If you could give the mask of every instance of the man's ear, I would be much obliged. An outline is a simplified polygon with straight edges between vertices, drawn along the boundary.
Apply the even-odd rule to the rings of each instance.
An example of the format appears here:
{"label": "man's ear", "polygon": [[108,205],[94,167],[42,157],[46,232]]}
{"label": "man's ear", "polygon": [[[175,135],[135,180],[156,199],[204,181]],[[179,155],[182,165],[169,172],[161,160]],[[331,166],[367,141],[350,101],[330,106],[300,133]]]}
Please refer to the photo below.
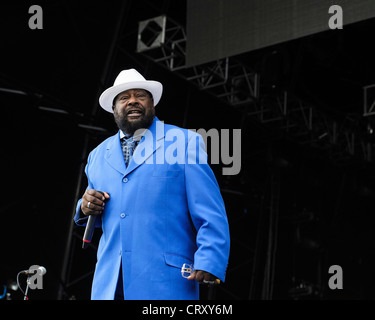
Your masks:
{"label": "man's ear", "polygon": [[112,110],[114,113],[115,106],[116,105],[112,105]]}

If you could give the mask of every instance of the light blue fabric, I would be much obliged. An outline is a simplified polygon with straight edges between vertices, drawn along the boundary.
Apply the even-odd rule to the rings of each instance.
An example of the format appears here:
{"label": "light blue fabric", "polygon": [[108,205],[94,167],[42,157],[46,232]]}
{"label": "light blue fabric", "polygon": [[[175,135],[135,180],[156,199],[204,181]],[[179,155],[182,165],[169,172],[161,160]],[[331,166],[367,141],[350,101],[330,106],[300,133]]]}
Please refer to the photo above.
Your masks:
{"label": "light blue fabric", "polygon": [[[195,269],[207,271],[224,281],[230,247],[229,228],[223,200],[215,177],[207,162],[207,155],[202,137],[192,131],[165,124],[156,118],[147,132],[143,137],[135,151],[128,168],[125,167],[119,133],[107,139],[90,153],[85,171],[88,179],[88,188],[109,192],[110,198],[106,204],[104,212],[98,222],[97,227],[102,227],[103,233],[101,237],[97,254],[97,262],[92,287],[92,299],[114,299],[121,260],[123,268],[123,283],[125,299],[155,300],[160,299],[199,299],[198,282],[185,279],[181,275],[181,268],[184,263],[194,264]],[[78,225],[85,225],[87,219],[80,215],[81,199],[77,205],[77,212],[74,218]]]}

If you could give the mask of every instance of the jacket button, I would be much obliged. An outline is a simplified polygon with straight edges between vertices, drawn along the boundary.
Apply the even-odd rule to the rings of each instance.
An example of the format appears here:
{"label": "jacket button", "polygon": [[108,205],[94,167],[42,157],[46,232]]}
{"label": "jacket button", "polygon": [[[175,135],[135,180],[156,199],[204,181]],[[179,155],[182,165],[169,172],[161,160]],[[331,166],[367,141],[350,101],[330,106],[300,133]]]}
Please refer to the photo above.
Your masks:
{"label": "jacket button", "polygon": [[124,179],[123,177],[123,182],[126,183],[129,181],[127,177],[125,177]]}
{"label": "jacket button", "polygon": [[125,213],[121,213],[120,216],[121,218],[125,218],[126,214],[125,216]]}

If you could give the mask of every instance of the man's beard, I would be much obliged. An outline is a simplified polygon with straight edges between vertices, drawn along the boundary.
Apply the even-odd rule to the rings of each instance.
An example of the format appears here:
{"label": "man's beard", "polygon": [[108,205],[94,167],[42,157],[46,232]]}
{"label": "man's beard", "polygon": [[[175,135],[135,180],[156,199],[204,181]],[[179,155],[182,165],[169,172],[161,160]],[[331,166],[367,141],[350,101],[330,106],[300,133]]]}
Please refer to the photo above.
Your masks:
{"label": "man's beard", "polygon": [[149,112],[143,113],[143,109],[140,119],[136,120],[128,121],[127,117],[127,113],[122,113],[120,114],[115,111],[114,112],[114,119],[119,129],[121,130],[128,135],[133,135],[136,130],[141,129],[145,129],[149,128],[153,121],[155,116],[155,110],[156,109],[152,108],[147,111]]}

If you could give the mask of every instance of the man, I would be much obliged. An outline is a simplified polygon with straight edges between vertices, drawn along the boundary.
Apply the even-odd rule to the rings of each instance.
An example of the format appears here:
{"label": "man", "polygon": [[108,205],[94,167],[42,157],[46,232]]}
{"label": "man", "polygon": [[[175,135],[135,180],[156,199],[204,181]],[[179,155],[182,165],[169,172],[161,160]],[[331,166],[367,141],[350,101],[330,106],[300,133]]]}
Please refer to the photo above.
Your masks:
{"label": "man", "polygon": [[[155,107],[161,98],[163,86],[160,82],[147,80],[133,68],[121,72],[116,79],[113,86],[104,91],[99,99],[100,106],[112,113],[120,132],[103,142],[90,153],[85,171],[88,181],[88,187],[77,205],[75,220],[78,225],[85,225],[88,216],[94,214],[101,216],[96,226],[103,230],[97,253],[97,262],[92,287],[91,299],[199,299],[199,283],[214,283],[224,281],[229,254],[229,229],[224,205],[215,176],[209,166],[202,137],[192,131],[165,124],[155,116]],[[181,270],[184,264],[194,266],[194,270],[188,278],[182,277]]]}

